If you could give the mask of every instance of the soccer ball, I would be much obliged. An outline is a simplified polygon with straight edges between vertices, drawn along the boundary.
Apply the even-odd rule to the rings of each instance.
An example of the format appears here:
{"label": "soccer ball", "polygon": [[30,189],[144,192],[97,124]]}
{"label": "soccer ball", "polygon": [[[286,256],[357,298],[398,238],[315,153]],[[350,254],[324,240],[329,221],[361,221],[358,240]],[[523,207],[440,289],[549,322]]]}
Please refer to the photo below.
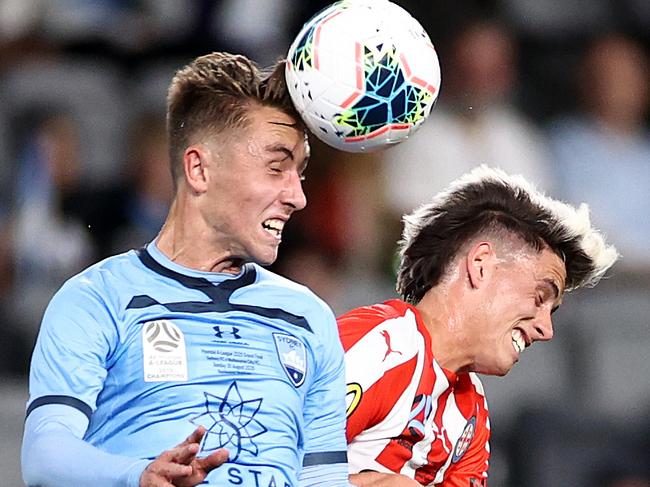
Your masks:
{"label": "soccer ball", "polygon": [[293,102],[308,128],[320,139],[333,147],[350,152],[361,152],[378,150],[405,140],[421,125],[428,116],[438,95],[440,84],[440,69],[437,54],[425,30],[409,13],[399,6],[387,0],[342,0],[331,5],[317,14],[305,24],[288,51],[285,73],[289,91]]}

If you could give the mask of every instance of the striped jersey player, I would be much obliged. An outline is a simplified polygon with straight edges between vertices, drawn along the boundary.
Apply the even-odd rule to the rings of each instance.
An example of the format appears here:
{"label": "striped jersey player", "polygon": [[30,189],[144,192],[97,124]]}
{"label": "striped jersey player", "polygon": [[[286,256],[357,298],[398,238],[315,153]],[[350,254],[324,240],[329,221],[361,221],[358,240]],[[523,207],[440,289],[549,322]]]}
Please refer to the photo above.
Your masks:
{"label": "striped jersey player", "polygon": [[400,473],[415,479],[423,485],[471,485],[470,480],[475,478],[475,485],[480,485],[487,476],[489,452],[489,422],[486,403],[481,382],[475,373],[456,373],[442,368],[436,361],[431,349],[431,339],[416,308],[400,300],[392,300],[385,303],[356,309],[339,318],[339,331],[346,354],[348,459],[351,471],[356,472],[366,469]]}
{"label": "striped jersey player", "polygon": [[476,373],[503,376],[515,365],[523,351],[534,342],[550,340],[553,336],[552,312],[560,305],[565,291],[595,284],[617,258],[617,253],[590,224],[586,206],[576,208],[543,195],[524,179],[482,165],[452,183],[432,200],[405,217],[396,288],[402,298],[353,310],[338,319],[339,332],[345,351],[347,392],[347,437],[351,482],[357,485],[419,486],[485,487],[488,481],[490,424],[484,391]]}

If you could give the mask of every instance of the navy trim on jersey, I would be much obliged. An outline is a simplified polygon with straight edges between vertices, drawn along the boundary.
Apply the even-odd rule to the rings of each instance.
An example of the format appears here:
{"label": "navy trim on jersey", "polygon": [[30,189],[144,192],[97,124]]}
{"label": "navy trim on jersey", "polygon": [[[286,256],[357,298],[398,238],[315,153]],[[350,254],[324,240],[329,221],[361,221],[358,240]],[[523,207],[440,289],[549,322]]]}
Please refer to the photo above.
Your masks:
{"label": "navy trim on jersey", "polygon": [[311,328],[305,317],[293,314],[278,308],[268,308],[256,306],[229,303],[230,296],[238,289],[254,283],[256,279],[256,270],[252,267],[247,267],[242,275],[234,279],[228,279],[217,285],[204,278],[186,276],[165,267],[156,261],[144,247],[136,251],[138,257],[147,268],[165,277],[175,280],[184,286],[201,292],[210,298],[210,302],[192,301],[165,303],[161,303],[147,295],[133,296],[126,309],[140,309],[156,305],[160,305],[173,312],[187,312],[192,313],[213,312],[242,311],[274,319],[279,319],[312,332]]}
{"label": "navy trim on jersey", "polygon": [[70,406],[82,412],[88,419],[90,421],[92,413],[92,408],[81,400],[70,396],[56,395],[48,395],[37,398],[33,401],[28,408],[26,414],[26,419],[32,411],[41,406],[52,404],[58,404]]}
{"label": "navy trim on jersey", "polygon": [[347,463],[347,451],[334,451],[332,452],[321,452],[311,453],[305,454],[303,461],[303,467],[307,467],[317,465],[323,465],[341,463]]}

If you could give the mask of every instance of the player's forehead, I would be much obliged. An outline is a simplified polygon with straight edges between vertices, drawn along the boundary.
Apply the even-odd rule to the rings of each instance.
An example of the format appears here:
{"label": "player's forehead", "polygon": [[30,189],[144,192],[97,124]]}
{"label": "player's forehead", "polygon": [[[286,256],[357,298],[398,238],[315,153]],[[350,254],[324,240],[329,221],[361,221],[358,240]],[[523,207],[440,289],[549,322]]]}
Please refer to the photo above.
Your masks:
{"label": "player's forehead", "polygon": [[267,130],[273,126],[278,127],[284,127],[302,132],[302,125],[299,120],[290,114],[277,107],[271,106],[253,104],[248,109],[247,118],[249,125],[254,129],[265,129]]}
{"label": "player's forehead", "polygon": [[265,147],[271,147],[279,145],[283,145],[292,150],[308,151],[308,144],[305,130],[301,121],[293,116],[276,107],[262,106],[258,106],[251,108],[248,118],[249,124],[249,130],[260,142]]}
{"label": "player's forehead", "polygon": [[502,254],[501,260],[505,263],[504,269],[507,274],[506,278],[533,285],[540,285],[546,283],[550,284],[556,288],[558,296],[562,295],[564,291],[566,283],[566,267],[564,262],[561,257],[546,247],[540,251],[533,249],[526,245],[516,249],[510,248],[508,253]]}
{"label": "player's forehead", "polygon": [[554,295],[556,299],[561,299],[566,286],[566,266],[562,258],[557,254],[548,248],[545,248],[540,252],[532,254],[532,259],[530,260],[531,270],[531,277],[534,281],[536,286],[541,288],[545,288]]}

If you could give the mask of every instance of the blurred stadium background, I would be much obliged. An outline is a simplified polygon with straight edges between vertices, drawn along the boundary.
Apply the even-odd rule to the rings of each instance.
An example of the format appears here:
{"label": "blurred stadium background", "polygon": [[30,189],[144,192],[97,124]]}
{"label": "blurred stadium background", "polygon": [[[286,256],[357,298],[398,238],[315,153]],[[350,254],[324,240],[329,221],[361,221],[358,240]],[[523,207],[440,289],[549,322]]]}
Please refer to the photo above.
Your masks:
{"label": "blurred stadium background", "polygon": [[[529,350],[508,377],[484,379],[492,412],[493,450],[490,485],[498,487],[650,487],[650,227],[650,178],[649,91],[650,3],[645,0],[500,0],[398,1],[426,27],[441,57],[443,81],[438,105],[419,133],[403,145],[373,156],[337,153],[314,141],[306,189],[309,205],[290,225],[276,270],[309,285],[340,313],[352,307],[393,297],[394,250],[400,231],[399,214],[426,200],[453,178],[483,161],[527,176],[553,195],[574,203],[589,201],[595,222],[619,248],[623,259],[595,290],[567,296],[556,318],[556,340]],[[283,55],[304,21],[329,2],[309,0],[0,0],[0,375],[0,486],[21,486],[19,460],[29,358],[45,304],[62,282],[94,260],[151,241],[163,219],[171,196],[164,136],[164,93],[174,70],[194,57],[217,49],[245,53],[264,66]]]}

